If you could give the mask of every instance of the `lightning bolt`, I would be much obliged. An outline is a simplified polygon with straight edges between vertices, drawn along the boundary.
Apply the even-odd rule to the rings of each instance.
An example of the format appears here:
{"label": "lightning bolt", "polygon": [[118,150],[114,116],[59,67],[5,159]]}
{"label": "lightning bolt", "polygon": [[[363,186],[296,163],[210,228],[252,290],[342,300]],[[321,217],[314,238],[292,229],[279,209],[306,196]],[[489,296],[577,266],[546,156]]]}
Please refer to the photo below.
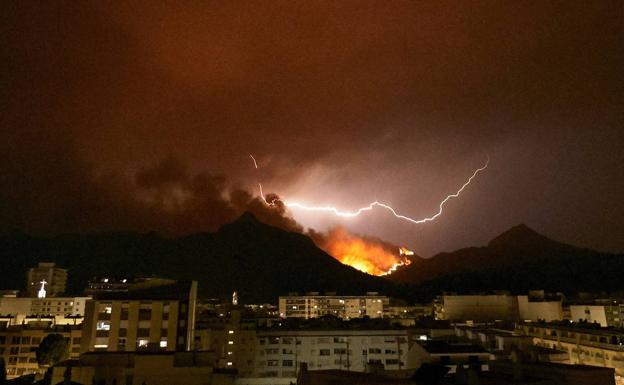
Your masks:
{"label": "lightning bolt", "polygon": [[[344,211],[332,206],[310,206],[302,203],[292,202],[278,198],[274,198],[270,203],[266,198],[263,192],[262,184],[258,182],[259,193],[261,198],[266,205],[271,206],[276,205],[276,202],[281,202],[285,207],[310,211],[329,212],[337,216],[349,218],[356,217],[365,212],[371,211],[375,207],[380,207],[385,209],[397,218],[403,220],[416,224],[421,224],[433,221],[442,214],[446,203],[452,199],[459,197],[462,192],[466,189],[477,175],[488,167],[490,160],[489,155],[484,165],[476,169],[461,187],[456,192],[445,197],[438,205],[438,211],[431,216],[419,219],[415,219],[399,213],[392,207],[385,203],[379,201],[375,201],[366,206],[353,211]],[[400,260],[392,265],[388,270],[381,274],[382,276],[389,275],[396,271],[400,267],[409,265],[412,261],[405,256],[415,254],[411,251],[404,248],[399,248],[399,255],[402,256]],[[257,163],[253,155],[249,154],[254,163],[255,168],[258,168]]]}
{"label": "lightning bolt", "polygon": [[[477,175],[488,167],[489,163],[489,158],[488,156],[486,163],[481,167],[475,170],[465,183],[454,193],[449,195],[439,204],[438,211],[431,216],[420,219],[415,219],[398,213],[394,208],[387,204],[379,201],[375,201],[366,206],[360,208],[354,211],[344,211],[332,206],[310,206],[302,203],[280,200],[284,205],[289,208],[299,209],[309,211],[329,212],[334,214],[337,216],[349,218],[358,216],[363,213],[371,210],[375,207],[381,207],[392,213],[396,218],[416,224],[421,224],[433,221],[443,213],[444,205],[450,200],[459,197],[462,192],[472,181]],[[267,204],[274,204],[275,201],[271,202]]]}
{"label": "lightning bolt", "polygon": [[[388,204],[379,201],[375,201],[365,206],[353,211],[344,211],[332,206],[312,206],[297,202],[292,202],[277,198],[268,203],[263,192],[261,183],[258,183],[260,196],[267,205],[273,206],[278,201],[288,208],[298,209],[308,211],[328,212],[340,217],[351,218],[356,217],[365,212],[371,211],[375,207],[380,207],[388,211],[397,218],[403,220],[416,224],[421,224],[433,221],[441,215],[442,215],[445,204],[450,200],[459,197],[464,190],[480,172],[484,171],[488,167],[490,160],[489,155],[484,165],[476,169],[463,185],[454,193],[447,196],[440,202],[437,212],[431,216],[419,219],[415,219],[399,213],[392,207]],[[257,164],[254,157],[250,155],[257,169]]]}
{"label": "lightning bolt", "polygon": [[258,165],[255,158],[252,154],[249,154],[249,156],[252,160],[254,164],[255,169],[258,169]]}

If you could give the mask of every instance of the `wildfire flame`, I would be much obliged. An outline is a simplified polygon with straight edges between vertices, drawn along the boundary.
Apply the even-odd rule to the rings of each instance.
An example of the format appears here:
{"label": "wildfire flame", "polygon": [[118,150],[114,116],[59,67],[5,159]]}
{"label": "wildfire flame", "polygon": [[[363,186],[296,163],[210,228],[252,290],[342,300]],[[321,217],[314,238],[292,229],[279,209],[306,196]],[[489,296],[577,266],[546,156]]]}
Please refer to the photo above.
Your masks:
{"label": "wildfire flame", "polygon": [[395,271],[400,267],[409,265],[411,261],[407,256],[415,254],[411,251],[401,247],[396,253],[396,248],[380,240],[357,236],[348,232],[343,228],[339,227],[331,230],[319,241],[317,238],[317,244],[329,254],[344,264],[351,266],[358,270],[372,275],[381,276],[388,275]]}

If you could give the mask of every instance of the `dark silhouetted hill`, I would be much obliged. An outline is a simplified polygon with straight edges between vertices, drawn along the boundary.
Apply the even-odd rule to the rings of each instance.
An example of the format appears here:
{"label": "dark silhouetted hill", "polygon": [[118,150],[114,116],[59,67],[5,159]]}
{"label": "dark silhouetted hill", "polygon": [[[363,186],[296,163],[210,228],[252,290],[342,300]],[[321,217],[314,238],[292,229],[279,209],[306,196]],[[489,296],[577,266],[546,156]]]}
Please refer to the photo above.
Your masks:
{"label": "dark silhouetted hill", "polygon": [[85,235],[69,235],[54,237],[35,237],[16,233],[0,237],[0,261],[2,269],[1,289],[24,289],[26,270],[40,261],[52,261],[69,270],[69,291],[77,294],[82,292],[87,280],[95,276],[133,277],[154,275],[169,278],[198,280],[200,293],[205,296],[228,296],[236,289],[243,301],[276,301],[278,295],[294,291],[334,291],[345,294],[359,294],[373,290],[386,291],[394,285],[386,280],[368,275],[342,264],[315,246],[311,239],[301,234],[285,231],[259,222],[252,214],[246,213],[234,222],[223,226],[216,233],[200,233],[174,239],[168,239],[154,233],[116,233]]}
{"label": "dark silhouetted hill", "polygon": [[418,285],[416,296],[429,296],[443,291],[474,292],[497,290],[509,290],[513,292],[525,292],[532,289],[545,289],[551,291],[562,291],[568,293],[580,291],[615,291],[624,289],[624,284],[620,277],[624,269],[624,255],[598,252],[593,250],[571,246],[550,239],[521,224],[510,229],[491,240],[486,246],[465,248],[449,253],[440,253],[428,259],[421,259],[390,276],[391,280]]}
{"label": "dark silhouetted hill", "polygon": [[579,291],[623,291],[624,255],[597,252],[560,243],[541,235],[524,225],[516,226],[496,237],[485,246],[465,248],[449,253],[441,253],[431,258],[413,258],[413,263],[385,278],[373,277],[342,264],[318,248],[308,236],[287,231],[261,223],[252,214],[245,214],[234,222],[223,226],[216,233],[199,233],[172,239],[153,233],[110,233],[40,237],[17,233],[0,236],[1,289],[24,289],[26,270],[40,261],[52,261],[69,270],[69,293],[80,294],[89,279],[95,276],[131,277],[150,276],[199,281],[200,295],[205,296],[228,296],[237,289],[243,302],[275,301],[280,294],[296,291],[333,291],[343,294],[362,294],[368,291],[375,291],[412,301],[427,301],[444,291],[477,292],[504,290],[521,293],[534,289],[572,293]]}

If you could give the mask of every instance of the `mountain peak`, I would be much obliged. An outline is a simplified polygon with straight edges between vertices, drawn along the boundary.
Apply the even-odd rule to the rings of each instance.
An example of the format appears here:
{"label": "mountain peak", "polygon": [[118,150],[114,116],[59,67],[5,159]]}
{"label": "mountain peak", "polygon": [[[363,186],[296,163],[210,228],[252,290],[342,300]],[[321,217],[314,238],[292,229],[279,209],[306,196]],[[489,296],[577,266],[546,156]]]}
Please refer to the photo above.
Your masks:
{"label": "mountain peak", "polygon": [[269,227],[269,226],[258,220],[256,216],[252,213],[246,210],[242,215],[231,222],[223,225],[219,228],[218,232],[224,232],[243,233],[254,232],[261,228]]}
{"label": "mountain peak", "polygon": [[234,223],[240,222],[243,223],[260,223],[260,222],[256,217],[254,214],[249,211],[245,211],[240,217],[233,222]]}
{"label": "mountain peak", "polygon": [[540,234],[523,223],[513,227],[497,236],[488,243],[488,247],[513,246],[536,246],[545,242],[550,243],[555,242]]}

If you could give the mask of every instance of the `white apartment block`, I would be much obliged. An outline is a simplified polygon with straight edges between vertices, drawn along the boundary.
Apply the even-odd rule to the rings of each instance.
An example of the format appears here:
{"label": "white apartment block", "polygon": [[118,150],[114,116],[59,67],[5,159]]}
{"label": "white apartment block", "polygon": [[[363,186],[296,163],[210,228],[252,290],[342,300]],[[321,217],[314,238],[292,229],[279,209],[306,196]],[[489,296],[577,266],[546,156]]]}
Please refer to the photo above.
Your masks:
{"label": "white apartment block", "polygon": [[384,316],[384,309],[388,307],[389,303],[389,297],[377,295],[374,294],[361,296],[309,295],[279,296],[279,309],[280,317],[285,318],[301,318],[308,319],[320,317],[326,315],[332,315],[344,319],[360,318],[366,316],[373,318],[380,318]]}
{"label": "white apartment block", "polygon": [[569,326],[552,324],[545,324],[531,323],[522,326],[526,335],[532,337],[534,345],[565,351],[568,356],[566,360],[561,362],[567,364],[577,364],[613,368],[618,376],[624,376],[624,333],[617,329],[603,328],[598,329],[584,325],[577,326],[573,325]]}
{"label": "white apartment block", "polygon": [[7,325],[18,325],[44,319],[52,321],[54,325],[80,324],[85,313],[85,304],[92,297],[50,297],[46,298],[0,297],[0,320],[6,322]]}
{"label": "white apartment block", "polygon": [[408,330],[299,330],[295,331],[257,331],[254,364],[252,376],[258,378],[262,377],[285,378],[295,379],[300,363],[306,363],[309,370],[325,370],[332,369],[363,372],[368,364],[381,364],[387,369],[406,369],[415,367],[409,357],[410,348],[414,345],[416,336],[412,336]]}

